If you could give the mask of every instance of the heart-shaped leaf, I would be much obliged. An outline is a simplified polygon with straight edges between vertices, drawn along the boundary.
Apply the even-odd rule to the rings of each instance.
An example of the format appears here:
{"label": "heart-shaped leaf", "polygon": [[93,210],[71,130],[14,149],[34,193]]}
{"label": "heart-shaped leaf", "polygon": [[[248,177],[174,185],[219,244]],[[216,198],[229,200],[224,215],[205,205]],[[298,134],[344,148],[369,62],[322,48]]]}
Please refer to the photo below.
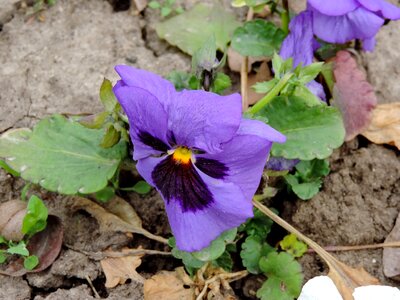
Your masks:
{"label": "heart-shaped leaf", "polygon": [[241,24],[236,20],[234,15],[227,12],[221,5],[217,4],[210,6],[202,4],[197,4],[192,10],[188,11],[161,23],[156,26],[157,33],[161,38],[166,39],[169,43],[178,47],[183,51],[191,55],[203,45],[205,41],[214,35],[216,43],[218,49],[224,50],[231,38],[231,34]]}
{"label": "heart-shaped leaf", "polygon": [[39,122],[32,131],[26,128],[10,130],[0,136],[0,157],[5,158],[8,165],[12,168],[19,171],[23,179],[40,185],[48,190],[65,194],[92,193],[101,190],[106,186],[109,179],[114,175],[121,160],[126,154],[126,142],[121,142],[107,150],[99,146],[103,137],[103,130],[98,130],[86,128],[78,123],[70,121],[59,115],[55,115]]}
{"label": "heart-shaped leaf", "polygon": [[268,118],[268,124],[282,133],[287,137],[287,141],[282,144],[274,144],[272,148],[272,155],[278,157],[283,157],[289,159],[311,160],[315,158],[323,159],[327,157],[332,153],[333,149],[338,148],[344,141],[345,132],[342,119],[340,113],[337,108],[331,107],[324,105],[308,106],[303,99],[296,97],[281,97],[283,96],[272,99],[274,100],[255,115]]}

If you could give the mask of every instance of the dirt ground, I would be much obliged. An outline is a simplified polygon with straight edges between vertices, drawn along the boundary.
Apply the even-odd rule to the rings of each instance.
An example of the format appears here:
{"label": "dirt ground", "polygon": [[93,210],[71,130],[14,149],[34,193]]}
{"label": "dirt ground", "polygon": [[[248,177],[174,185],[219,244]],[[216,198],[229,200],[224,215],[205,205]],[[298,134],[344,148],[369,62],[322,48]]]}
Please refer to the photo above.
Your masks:
{"label": "dirt ground", "polygon": [[[111,4],[104,0],[58,0],[57,4],[43,13],[44,18],[41,22],[29,17],[15,7],[17,0],[0,0],[0,132],[12,128],[33,126],[39,119],[53,113],[69,113],[98,112],[101,108],[98,99],[98,90],[104,76],[115,82],[117,77],[112,68],[117,64],[128,64],[164,75],[173,70],[190,70],[190,58],[164,42],[159,40],[154,29],[154,24],[159,20],[158,13],[148,9],[140,15],[134,14],[132,9],[115,12]],[[357,138],[336,151],[331,159],[331,174],[325,179],[322,192],[308,202],[287,198],[276,204],[284,217],[304,233],[323,245],[358,245],[382,242],[393,227],[400,210],[400,167],[399,152],[393,148],[369,144],[364,138]],[[142,284],[132,281],[108,291],[104,286],[105,279],[98,262],[87,257],[82,251],[100,251],[109,247],[134,246],[141,245],[164,251],[164,246],[135,236],[133,240],[125,234],[109,234],[99,231],[97,221],[85,213],[72,211],[70,198],[44,192],[42,196],[52,213],[62,218],[65,229],[64,245],[60,256],[50,268],[42,272],[17,278],[0,276],[0,299],[64,299],[96,299],[86,279],[89,276],[101,297],[108,299],[143,299]],[[378,34],[378,44],[375,53],[363,54],[361,58],[369,78],[375,87],[380,103],[399,101],[400,87],[398,81],[400,70],[400,23],[391,23]],[[170,233],[161,198],[154,191],[145,198],[132,194],[126,197],[142,218],[144,227],[152,233],[168,237]],[[387,285],[400,285],[384,277],[382,270],[382,250],[377,250],[336,253],[338,259],[353,266],[361,265]],[[144,258],[142,266],[137,270],[145,277],[162,269],[171,270],[180,264],[177,260],[155,256]],[[23,184],[0,170],[0,202],[18,198]],[[306,278],[326,272],[326,268],[315,254],[306,254],[301,260]],[[233,285],[241,299],[245,299],[260,285],[257,277],[249,277]],[[128,7],[129,1],[116,0],[111,1],[118,10]],[[183,1],[185,9],[190,7],[197,1]],[[243,19],[243,12],[239,10],[238,15]]]}

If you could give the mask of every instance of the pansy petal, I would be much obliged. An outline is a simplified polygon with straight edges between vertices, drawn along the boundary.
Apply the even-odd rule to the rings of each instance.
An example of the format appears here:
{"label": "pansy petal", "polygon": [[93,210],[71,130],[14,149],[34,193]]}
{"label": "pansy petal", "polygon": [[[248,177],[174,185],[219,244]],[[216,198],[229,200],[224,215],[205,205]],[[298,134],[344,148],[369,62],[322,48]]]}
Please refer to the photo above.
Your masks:
{"label": "pansy petal", "polygon": [[326,102],[326,95],[322,85],[316,81],[314,80],[306,84],[307,87],[310,91],[324,102]]}
{"label": "pansy petal", "polygon": [[123,82],[127,85],[133,87],[137,87],[145,90],[154,95],[162,104],[165,110],[170,101],[174,98],[175,89],[172,83],[158,75],[144,70],[134,68],[130,66],[124,65],[117,65],[115,68],[116,71],[120,76]]}
{"label": "pansy petal", "polygon": [[117,98],[128,118],[130,126],[130,134],[132,142],[134,146],[134,159],[140,159],[152,155],[158,155],[167,151],[170,147],[167,138],[167,115],[161,104],[152,94],[140,88],[127,86],[119,82],[114,88],[113,90]]}
{"label": "pansy petal", "polygon": [[227,96],[221,96],[208,92],[196,90],[190,91],[185,90],[176,94],[175,100],[170,103],[168,114],[168,129],[174,134],[177,144],[199,149],[212,153],[219,152],[221,149],[220,145],[233,137],[239,126],[241,118],[241,98],[239,94],[234,94]]}
{"label": "pansy petal", "polygon": [[356,0],[362,5],[369,10],[377,13],[384,18],[394,20],[399,20],[400,18],[400,7],[394,5],[383,0]]}
{"label": "pansy petal", "polygon": [[314,18],[313,23],[313,29],[315,34],[322,40],[332,43],[345,43],[354,39],[366,39],[374,37],[384,23],[384,19],[381,18],[374,13],[361,7],[343,16],[334,17],[325,15],[313,9],[313,14]]}
{"label": "pansy petal", "polygon": [[373,38],[365,39],[362,41],[363,50],[365,51],[372,52],[374,50],[376,43],[376,39],[375,37],[371,37]]}
{"label": "pansy petal", "polygon": [[338,16],[343,15],[352,11],[361,5],[355,0],[327,0],[323,1],[319,0],[308,0],[308,4],[310,5],[320,12],[326,15],[333,16]]}
{"label": "pansy petal", "polygon": [[236,135],[254,135],[269,141],[272,142],[283,143],[286,141],[286,137],[281,133],[275,129],[261,121],[257,120],[246,119],[242,119],[238,130]]}
{"label": "pansy petal", "polygon": [[291,20],[289,27],[290,31],[289,35],[286,37],[282,44],[280,52],[280,56],[284,59],[293,58],[293,65],[295,68],[298,64],[302,63],[303,66],[311,64],[313,61],[314,53],[313,55],[315,45],[314,40],[314,36],[312,28],[312,12],[308,11],[304,11],[297,16]]}
{"label": "pansy petal", "polygon": [[[254,135],[238,135],[224,145],[223,151],[221,153],[213,154],[204,154],[196,156],[196,166],[206,174],[211,176],[214,174],[208,171],[203,165],[209,163],[212,167],[212,161],[217,161],[225,166],[227,170],[224,172],[223,181],[233,183],[241,188],[246,200],[250,202],[256,191],[259,185],[264,168],[267,161],[268,155],[272,145],[272,142]],[[208,169],[212,171],[213,169],[209,167]]]}
{"label": "pansy petal", "polygon": [[191,252],[200,250],[206,247],[224,231],[237,227],[253,216],[252,203],[245,199],[239,187],[232,183],[227,183],[212,178],[198,171],[202,179],[206,184],[213,196],[214,200],[212,204],[202,210],[183,212],[179,199],[173,199],[166,203],[166,209],[173,234],[175,236],[178,249]]}

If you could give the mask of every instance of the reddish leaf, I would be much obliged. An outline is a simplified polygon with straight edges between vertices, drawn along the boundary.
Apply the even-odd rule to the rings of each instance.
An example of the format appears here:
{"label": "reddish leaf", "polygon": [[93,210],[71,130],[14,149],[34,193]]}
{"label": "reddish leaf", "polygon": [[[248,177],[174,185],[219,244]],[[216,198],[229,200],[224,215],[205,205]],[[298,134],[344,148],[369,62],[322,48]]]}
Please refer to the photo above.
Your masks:
{"label": "reddish leaf", "polygon": [[7,264],[1,265],[0,274],[12,276],[21,276],[27,273],[39,272],[45,269],[51,265],[59,255],[61,249],[63,238],[63,229],[61,221],[58,217],[49,214],[46,229],[36,234],[31,238],[27,247],[29,251],[30,255],[36,255],[39,259],[39,264],[34,270],[26,270],[23,265],[23,259],[19,258],[11,261]]}
{"label": "reddish leaf", "polygon": [[346,51],[339,51],[334,60],[334,76],[336,81],[333,92],[334,102],[341,112],[343,117],[346,130],[346,141],[350,140],[367,128],[372,118],[372,111],[375,107],[377,103],[377,99],[372,87],[366,78],[366,75],[358,68],[356,60],[352,57],[350,53]]}

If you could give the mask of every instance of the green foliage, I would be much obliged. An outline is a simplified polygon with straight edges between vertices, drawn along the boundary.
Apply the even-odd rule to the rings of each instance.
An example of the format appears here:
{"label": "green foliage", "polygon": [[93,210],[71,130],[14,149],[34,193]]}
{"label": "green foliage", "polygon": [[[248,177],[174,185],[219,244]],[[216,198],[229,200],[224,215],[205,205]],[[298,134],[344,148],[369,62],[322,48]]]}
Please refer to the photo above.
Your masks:
{"label": "green foliage", "polygon": [[120,140],[121,136],[121,132],[118,131],[113,124],[109,124],[107,127],[106,131],[100,144],[101,147],[106,148],[110,148],[117,144]]}
{"label": "green foliage", "polygon": [[113,177],[121,161],[127,155],[127,146],[125,142],[121,141],[113,147],[106,149],[99,146],[103,136],[102,130],[88,129],[75,122],[71,121],[60,115],[54,115],[39,122],[32,131],[24,128],[7,131],[0,138],[0,157],[5,158],[10,167],[20,172],[22,178],[37,184],[50,191],[56,191],[63,194],[92,193],[103,189],[107,184],[109,179]]}
{"label": "green foliage", "polygon": [[212,35],[206,39],[202,46],[193,53],[192,60],[192,72],[198,76],[205,70],[211,72],[218,66],[217,57],[216,58],[217,51],[216,40],[214,35]]}
{"label": "green foliage", "polygon": [[100,99],[103,105],[107,112],[113,112],[118,104],[118,102],[112,90],[112,85],[111,81],[105,78],[104,78],[103,82],[100,88]]}
{"label": "green foliage", "polygon": [[247,237],[245,241],[242,245],[242,250],[240,254],[243,264],[250,273],[255,274],[260,274],[259,262],[262,256],[266,256],[271,252],[276,250],[263,240],[263,239],[256,235],[255,236],[251,236]]}
{"label": "green foliage", "polygon": [[254,208],[254,217],[250,219],[243,225],[239,227],[239,231],[242,232],[246,232],[248,236],[256,236],[263,240],[265,240],[269,233],[273,224],[273,222],[270,218],[265,215],[260,211],[258,209]]}
{"label": "green foliage", "polygon": [[299,257],[303,256],[306,252],[308,248],[307,246],[308,245],[303,242],[298,240],[296,235],[292,233],[288,235],[284,237],[284,238],[280,243],[280,247],[294,257]]}
{"label": "green foliage", "polygon": [[179,14],[183,13],[183,8],[180,6],[176,5],[176,0],[173,0],[157,1],[154,0],[148,3],[148,7],[149,7],[156,10],[160,10],[160,13],[162,17],[166,17],[170,15],[173,12]]}
{"label": "green foliage", "polygon": [[26,247],[26,243],[25,241],[21,241],[17,244],[11,243],[9,244],[9,248],[7,249],[7,253],[11,254],[15,254],[23,256],[29,256],[29,252],[27,248]]}
{"label": "green foliage", "polygon": [[200,85],[200,80],[194,75],[190,73],[179,71],[172,71],[171,73],[166,76],[166,79],[172,82],[177,90],[180,91],[184,89],[192,90],[199,89]]}
{"label": "green foliage", "polygon": [[226,89],[231,87],[232,83],[230,77],[224,73],[218,72],[213,80],[213,82],[211,86],[211,91],[218,94],[222,94]]}
{"label": "green foliage", "polygon": [[345,132],[341,115],[338,109],[324,105],[308,106],[302,98],[292,96],[288,97],[279,96],[274,98],[272,102],[259,111],[255,116],[262,116],[268,118],[268,124],[279,131],[287,137],[287,141],[283,144],[274,144],[272,148],[272,155],[289,159],[294,159],[311,160],[315,158],[323,159],[329,156],[335,148],[339,147],[344,141]]}
{"label": "green foliage", "polygon": [[219,257],[215,260],[212,261],[213,266],[219,267],[224,269],[226,271],[231,272],[233,267],[233,261],[231,255],[228,250],[228,246],[227,249],[220,257]]}
{"label": "green foliage", "polygon": [[272,56],[276,50],[278,51],[282,42],[285,37],[285,33],[273,23],[259,19],[246,22],[243,26],[236,29],[232,38],[232,47],[243,56]]}
{"label": "green foliage", "polygon": [[28,270],[33,270],[39,263],[39,258],[37,256],[33,255],[31,256],[27,256],[29,257],[24,258],[24,268]]}
{"label": "green foliage", "polygon": [[111,200],[115,195],[115,190],[113,187],[107,186],[105,188],[101,190],[96,192],[94,196],[95,196],[96,200],[105,203]]}
{"label": "green foliage", "polygon": [[5,161],[0,159],[0,168],[1,168],[5,169],[3,170],[15,177],[19,177],[20,175],[17,171],[13,170],[6,162],[5,164]]}
{"label": "green foliage", "polygon": [[266,257],[262,257],[259,264],[261,270],[268,278],[257,292],[257,297],[263,300],[277,299],[282,300],[292,300],[299,296],[303,278],[300,264],[289,254],[285,252],[278,253],[276,252],[272,252]]}
{"label": "green foliage", "polygon": [[47,208],[39,197],[32,195],[29,200],[27,207],[27,212],[23,220],[22,227],[22,233],[27,234],[25,235],[31,236],[45,229],[47,224],[48,211]]}
{"label": "green foliage", "polygon": [[321,186],[323,177],[329,174],[330,169],[329,166],[329,162],[326,160],[313,159],[315,160],[303,161],[299,162],[296,166],[296,172],[293,174],[288,174],[284,177],[286,181],[291,189],[300,199],[305,200],[310,199],[318,193]]}
{"label": "green foliage", "polygon": [[143,181],[139,181],[133,186],[132,190],[137,193],[142,195],[146,194],[150,192],[152,188],[147,182]]}
{"label": "green foliage", "polygon": [[227,12],[220,4],[216,3],[214,6],[210,6],[203,4],[198,4],[191,10],[169,19],[161,23],[157,24],[156,29],[160,38],[166,39],[169,43],[178,47],[183,51],[191,55],[193,55],[205,42],[211,36],[215,36],[217,48],[223,51],[230,40],[230,37],[232,33],[240,24],[233,15]]}
{"label": "green foliage", "polygon": [[232,242],[235,238],[237,233],[237,229],[236,228],[223,232],[218,238],[211,242],[210,246],[199,251],[191,252],[182,251],[176,248],[176,243],[174,238],[169,238],[169,245],[173,248],[171,252],[174,257],[182,260],[188,272],[192,275],[195,270],[203,266],[207,262],[211,262],[216,265],[223,267],[229,267],[230,264],[227,260],[226,254],[224,254],[227,248],[227,244]]}

